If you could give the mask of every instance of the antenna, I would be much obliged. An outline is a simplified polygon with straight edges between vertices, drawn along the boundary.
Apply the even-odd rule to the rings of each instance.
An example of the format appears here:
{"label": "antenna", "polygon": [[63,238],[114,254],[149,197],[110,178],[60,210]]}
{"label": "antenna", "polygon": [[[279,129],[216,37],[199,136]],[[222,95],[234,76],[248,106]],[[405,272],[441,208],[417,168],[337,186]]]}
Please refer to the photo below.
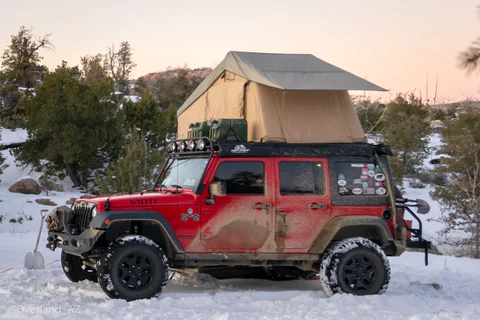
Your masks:
{"label": "antenna", "polygon": [[426,104],[427,106],[429,101],[428,92],[428,71],[427,69],[426,82]]}
{"label": "antenna", "polygon": [[434,101],[434,105],[436,105],[437,92],[438,86],[438,72],[437,74],[436,81],[435,90]]}

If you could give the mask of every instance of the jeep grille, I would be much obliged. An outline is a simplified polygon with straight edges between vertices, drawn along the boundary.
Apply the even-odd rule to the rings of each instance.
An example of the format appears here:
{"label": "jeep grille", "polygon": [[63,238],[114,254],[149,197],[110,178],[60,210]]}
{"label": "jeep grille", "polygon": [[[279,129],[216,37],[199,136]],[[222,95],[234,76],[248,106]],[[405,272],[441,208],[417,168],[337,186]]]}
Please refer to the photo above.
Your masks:
{"label": "jeep grille", "polygon": [[82,204],[78,204],[80,205],[75,205],[73,209],[74,215],[74,223],[78,228],[80,233],[89,228],[90,221],[93,219],[92,213],[94,205]]}

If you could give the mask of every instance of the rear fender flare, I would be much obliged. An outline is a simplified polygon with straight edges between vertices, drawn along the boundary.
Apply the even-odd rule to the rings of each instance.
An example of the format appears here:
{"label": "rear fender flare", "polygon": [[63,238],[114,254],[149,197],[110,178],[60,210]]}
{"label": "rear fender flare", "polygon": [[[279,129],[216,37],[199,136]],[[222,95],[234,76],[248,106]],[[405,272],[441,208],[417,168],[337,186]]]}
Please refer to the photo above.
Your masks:
{"label": "rear fender flare", "polygon": [[328,222],[319,234],[309,250],[309,253],[314,254],[323,254],[332,241],[341,240],[347,237],[364,237],[379,243],[382,248],[386,248],[394,242],[392,235],[385,221],[379,217],[365,216],[352,216],[344,217],[342,216],[334,218]]}

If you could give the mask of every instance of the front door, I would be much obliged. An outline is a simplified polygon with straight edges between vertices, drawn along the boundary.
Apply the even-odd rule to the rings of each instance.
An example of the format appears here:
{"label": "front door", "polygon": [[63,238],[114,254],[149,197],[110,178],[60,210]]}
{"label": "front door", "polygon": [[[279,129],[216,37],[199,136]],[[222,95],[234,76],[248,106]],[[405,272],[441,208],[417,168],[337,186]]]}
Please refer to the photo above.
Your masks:
{"label": "front door", "polygon": [[328,170],[328,164],[327,159],[287,159],[278,158],[274,159],[275,177],[275,216],[276,230],[275,239],[278,247],[286,249],[305,249],[310,247],[321,229],[329,219],[331,211],[331,206],[329,192],[329,183],[326,177]]}
{"label": "front door", "polygon": [[234,252],[239,250],[244,251],[250,249],[254,251],[262,246],[266,241],[272,229],[273,219],[273,188],[272,184],[273,172],[270,159],[265,160],[246,158],[241,160],[219,159],[209,181],[224,181],[226,185],[226,196],[216,196],[214,204],[205,205],[201,215],[201,223],[202,227],[201,238],[202,245],[207,248],[217,248]]}

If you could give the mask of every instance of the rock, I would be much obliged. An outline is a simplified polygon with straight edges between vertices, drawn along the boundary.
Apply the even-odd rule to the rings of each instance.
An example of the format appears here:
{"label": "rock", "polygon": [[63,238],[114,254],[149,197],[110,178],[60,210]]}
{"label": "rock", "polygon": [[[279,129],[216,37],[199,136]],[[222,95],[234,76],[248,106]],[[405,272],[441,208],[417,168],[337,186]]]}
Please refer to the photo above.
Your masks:
{"label": "rock", "polygon": [[49,179],[48,178],[46,175],[42,175],[38,180],[39,180],[41,187],[47,190],[52,191],[63,192],[64,190],[62,185],[55,182]]}
{"label": "rock", "polygon": [[74,201],[78,198],[71,198],[71,199],[66,201],[66,204],[70,205],[74,203]]}
{"label": "rock", "polygon": [[33,201],[27,200],[26,203],[33,203]]}
{"label": "rock", "polygon": [[15,193],[29,194],[33,194],[37,195],[41,193],[43,191],[42,190],[40,186],[34,179],[30,178],[25,178],[23,179],[18,181],[9,188],[9,191]]}
{"label": "rock", "polygon": [[57,204],[53,202],[49,199],[36,199],[35,202],[42,205],[51,206],[57,206]]}

